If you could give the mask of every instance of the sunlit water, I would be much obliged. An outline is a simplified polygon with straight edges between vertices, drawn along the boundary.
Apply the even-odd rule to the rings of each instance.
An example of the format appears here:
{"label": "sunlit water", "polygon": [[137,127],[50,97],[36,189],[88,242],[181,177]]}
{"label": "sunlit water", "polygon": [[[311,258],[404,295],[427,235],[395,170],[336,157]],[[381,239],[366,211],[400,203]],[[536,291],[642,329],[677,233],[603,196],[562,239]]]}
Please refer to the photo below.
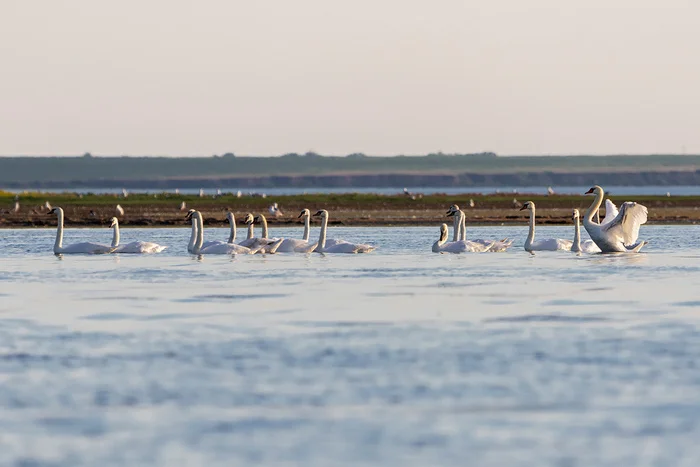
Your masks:
{"label": "sunlit water", "polygon": [[[122,229],[122,241],[151,240],[170,246],[157,256],[53,256],[53,230],[0,230],[0,465],[161,465],[430,466],[434,465],[613,466],[700,466],[700,230],[697,226],[642,226],[641,237],[652,242],[640,255],[583,255],[552,251],[531,256],[522,250],[527,227],[467,228],[470,238],[516,238],[513,250],[503,254],[437,255],[429,250],[438,228],[331,228],[331,237],[375,243],[379,250],[367,255],[285,255],[194,258],[186,253],[189,229]],[[108,229],[68,229],[65,241],[110,241]],[[541,227],[537,237],[572,237],[572,227]],[[226,229],[207,229],[207,238],[226,240]],[[273,229],[275,235],[299,236],[299,229]]]}

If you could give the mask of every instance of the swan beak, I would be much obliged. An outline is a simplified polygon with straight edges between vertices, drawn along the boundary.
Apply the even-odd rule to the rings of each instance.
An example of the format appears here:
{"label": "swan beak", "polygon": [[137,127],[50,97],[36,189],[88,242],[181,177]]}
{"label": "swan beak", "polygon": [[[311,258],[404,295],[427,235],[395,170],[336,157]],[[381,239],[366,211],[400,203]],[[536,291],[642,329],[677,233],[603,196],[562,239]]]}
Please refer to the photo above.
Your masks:
{"label": "swan beak", "polygon": [[527,205],[522,206],[519,210],[520,211],[526,210],[527,209]]}
{"label": "swan beak", "polygon": [[313,216],[319,216],[321,215],[321,211],[316,212],[318,213],[313,214]]}
{"label": "swan beak", "polygon": [[455,215],[455,211],[449,211],[446,213],[447,217],[453,217]]}
{"label": "swan beak", "polygon": [[583,194],[592,194],[594,192],[594,188],[590,188],[586,193]]}
{"label": "swan beak", "polygon": [[298,219],[303,217],[304,216],[304,212],[303,212],[297,217]]}

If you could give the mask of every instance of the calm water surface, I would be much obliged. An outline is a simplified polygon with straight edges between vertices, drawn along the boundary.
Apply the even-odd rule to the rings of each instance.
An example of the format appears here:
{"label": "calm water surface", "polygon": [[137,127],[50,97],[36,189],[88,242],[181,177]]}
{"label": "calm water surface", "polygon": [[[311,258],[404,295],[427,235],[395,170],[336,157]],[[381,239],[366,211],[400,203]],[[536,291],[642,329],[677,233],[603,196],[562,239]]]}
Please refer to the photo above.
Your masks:
{"label": "calm water surface", "polygon": [[[330,237],[372,242],[380,248],[370,255],[287,255],[194,258],[185,252],[190,229],[122,229],[122,241],[153,240],[171,247],[157,256],[52,256],[53,230],[0,230],[0,464],[29,466],[148,465],[460,466],[464,465],[583,466],[700,466],[700,230],[697,226],[643,226],[640,237],[651,241],[644,254],[576,256],[570,253],[545,252],[532,256],[522,250],[527,227],[468,227],[470,238],[516,238],[513,250],[503,254],[435,255],[429,250],[439,231],[435,228],[331,228]],[[108,229],[69,229],[65,241],[110,241]],[[537,237],[572,237],[571,227],[541,227]],[[207,229],[207,238],[226,240],[226,229]],[[300,229],[273,229],[277,236],[299,236]]]}

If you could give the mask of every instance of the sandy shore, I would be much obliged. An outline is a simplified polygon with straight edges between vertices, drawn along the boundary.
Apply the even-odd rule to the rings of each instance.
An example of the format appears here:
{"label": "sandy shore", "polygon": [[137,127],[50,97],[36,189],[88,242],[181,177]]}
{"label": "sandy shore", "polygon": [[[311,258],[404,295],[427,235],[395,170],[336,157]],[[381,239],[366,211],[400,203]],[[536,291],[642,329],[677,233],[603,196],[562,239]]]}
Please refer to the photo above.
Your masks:
{"label": "sandy shore", "polygon": [[[326,209],[331,213],[331,224],[353,226],[384,225],[435,225],[450,220],[444,216],[446,209],[452,204],[458,203],[466,214],[468,223],[475,225],[526,224],[527,213],[518,209],[520,203],[530,200],[536,201],[538,224],[570,224],[572,208],[578,208],[583,213],[593,200],[588,196],[537,196],[519,195],[517,200],[511,196],[433,195],[414,200],[403,196],[353,195],[330,195],[288,196],[271,199],[226,197],[214,198],[185,197],[157,198],[147,195],[130,196],[126,199],[108,195],[77,197],[62,194],[20,199],[19,212],[14,212],[15,200],[9,197],[0,200],[0,228],[49,227],[57,225],[55,217],[47,213],[46,200],[53,206],[62,206],[66,215],[66,225],[92,227],[108,225],[111,216],[118,216],[122,225],[160,227],[185,226],[186,209],[195,208],[202,212],[207,225],[225,225],[225,212],[232,210],[240,223],[246,213],[264,213],[270,225],[294,225],[302,223],[296,218],[303,207],[311,210]],[[629,196],[649,208],[649,224],[700,224],[700,197]],[[278,202],[284,214],[279,217],[269,216],[267,207],[273,202]],[[124,215],[117,215],[116,204],[123,206]],[[627,199],[613,199],[618,205]],[[183,200],[187,204],[184,211],[180,209]],[[469,207],[471,199],[476,207]]]}

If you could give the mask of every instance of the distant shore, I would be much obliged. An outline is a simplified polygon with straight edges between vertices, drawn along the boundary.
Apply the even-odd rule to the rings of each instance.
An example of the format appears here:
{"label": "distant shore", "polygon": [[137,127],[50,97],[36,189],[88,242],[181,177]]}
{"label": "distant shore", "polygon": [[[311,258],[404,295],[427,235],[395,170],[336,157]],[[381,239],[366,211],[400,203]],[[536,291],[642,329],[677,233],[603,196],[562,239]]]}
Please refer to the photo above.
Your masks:
{"label": "distant shore", "polygon": [[[466,214],[468,224],[476,225],[527,224],[527,214],[519,210],[520,203],[533,200],[537,206],[537,223],[543,225],[570,225],[572,209],[576,208],[584,212],[592,201],[591,197],[563,195],[544,196],[524,195],[435,195],[428,195],[415,199],[402,195],[346,194],[318,194],[274,197],[284,215],[277,217],[269,215],[268,208],[272,201],[268,199],[236,196],[204,197],[189,195],[131,195],[127,197],[112,195],[29,194],[19,197],[19,211],[15,212],[15,199],[9,194],[0,194],[0,228],[31,228],[52,227],[56,225],[55,217],[47,213],[46,203],[63,208],[66,214],[66,225],[76,227],[106,227],[113,216],[119,217],[122,226],[149,227],[170,227],[185,226],[186,210],[192,208],[202,211],[207,226],[222,226],[226,224],[225,213],[230,210],[234,212],[240,224],[245,213],[264,214],[271,226],[290,226],[302,224],[296,217],[304,207],[313,211],[326,208],[331,213],[330,224],[349,226],[414,226],[438,225],[451,220],[444,213],[451,204],[458,204]],[[653,196],[611,197],[612,201],[619,205],[629,199],[645,205],[649,210],[649,224],[700,224],[700,196]],[[117,203],[124,209],[124,215],[117,215]]]}

